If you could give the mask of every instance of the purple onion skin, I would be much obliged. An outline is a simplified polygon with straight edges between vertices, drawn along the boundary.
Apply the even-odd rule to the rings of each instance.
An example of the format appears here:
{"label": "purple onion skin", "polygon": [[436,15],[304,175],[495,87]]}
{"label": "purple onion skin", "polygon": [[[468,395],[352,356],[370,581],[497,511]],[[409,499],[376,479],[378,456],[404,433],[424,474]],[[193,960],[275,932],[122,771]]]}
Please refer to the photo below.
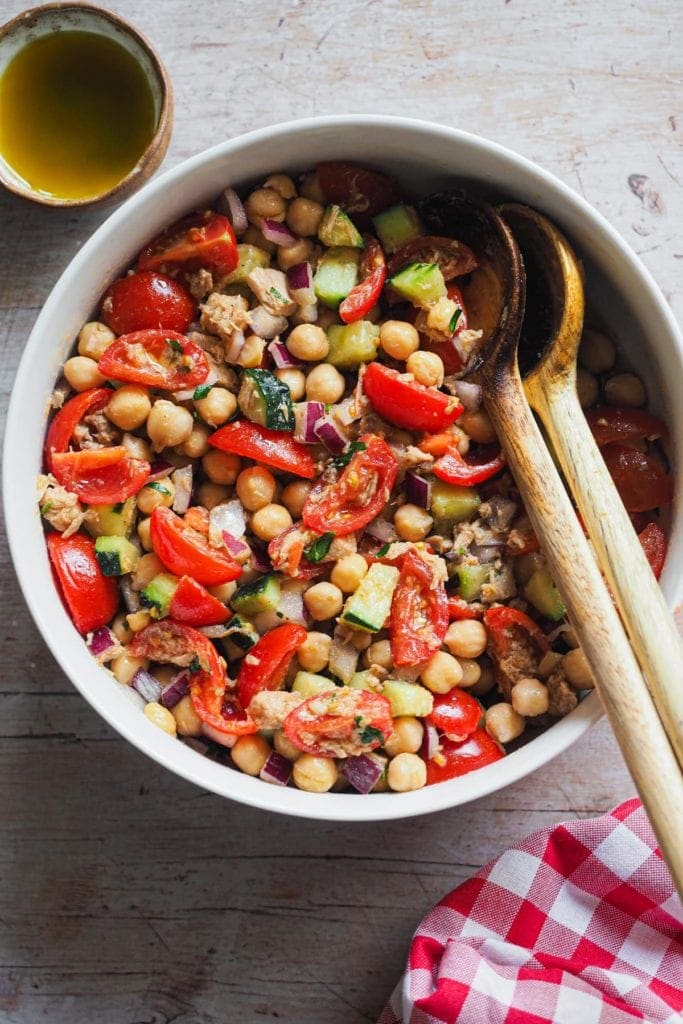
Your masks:
{"label": "purple onion skin", "polygon": [[317,423],[314,432],[316,436],[328,449],[334,455],[342,454],[348,442],[346,438],[342,436],[334,424],[326,417]]}
{"label": "purple onion skin", "polygon": [[341,770],[349,782],[359,793],[366,794],[370,793],[380,778],[383,770],[380,764],[365,755],[359,755],[346,758]]}
{"label": "purple onion skin", "polygon": [[104,653],[110,648],[116,646],[118,642],[109,627],[104,626],[94,631],[89,647],[91,654],[96,657]]}
{"label": "purple onion skin", "polygon": [[425,509],[429,509],[431,501],[431,484],[412,470],[408,470],[405,476],[406,498],[411,503]]}
{"label": "purple onion skin", "polygon": [[159,701],[162,694],[162,687],[157,679],[144,669],[139,669],[132,678],[131,685],[143,698],[148,703]]}
{"label": "purple onion skin", "polygon": [[182,671],[165,687],[161,691],[160,696],[158,699],[163,706],[169,709],[173,707],[189,692],[190,674],[186,671]]}
{"label": "purple onion skin", "polygon": [[435,726],[429,723],[424,723],[424,732],[422,745],[420,750],[420,754],[425,761],[431,760],[437,752],[439,747],[439,738],[437,730]]}
{"label": "purple onion skin", "polygon": [[272,751],[258,776],[264,781],[279,785],[286,786],[291,778],[292,767],[290,762],[276,751]]}
{"label": "purple onion skin", "polygon": [[313,288],[313,281],[311,265],[307,262],[302,262],[290,268],[286,273],[288,284],[290,288],[296,291],[311,289]]}
{"label": "purple onion skin", "polygon": [[296,244],[299,240],[285,225],[277,221],[265,217],[261,228],[263,236],[269,241],[285,248]]}

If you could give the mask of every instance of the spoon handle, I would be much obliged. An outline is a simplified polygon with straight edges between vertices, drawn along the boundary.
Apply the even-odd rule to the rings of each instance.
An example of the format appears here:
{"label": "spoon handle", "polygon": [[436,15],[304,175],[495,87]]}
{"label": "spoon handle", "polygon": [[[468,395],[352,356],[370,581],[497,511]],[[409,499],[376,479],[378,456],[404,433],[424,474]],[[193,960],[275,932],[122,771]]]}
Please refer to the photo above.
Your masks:
{"label": "spoon handle", "polygon": [[527,386],[528,397],[541,418],[556,452],[567,482],[595,548],[600,565],[607,579],[679,764],[683,766],[683,643],[672,616],[586,421],[576,394],[574,376],[572,372],[550,384],[542,374]]}
{"label": "spoon handle", "polygon": [[676,760],[594,556],[583,533],[570,500],[530,410],[518,374],[508,372],[497,377],[486,400],[487,409],[503,445],[507,459],[575,629],[595,676],[597,689],[626,762],[644,804],[679,893],[683,894],[683,780]]}

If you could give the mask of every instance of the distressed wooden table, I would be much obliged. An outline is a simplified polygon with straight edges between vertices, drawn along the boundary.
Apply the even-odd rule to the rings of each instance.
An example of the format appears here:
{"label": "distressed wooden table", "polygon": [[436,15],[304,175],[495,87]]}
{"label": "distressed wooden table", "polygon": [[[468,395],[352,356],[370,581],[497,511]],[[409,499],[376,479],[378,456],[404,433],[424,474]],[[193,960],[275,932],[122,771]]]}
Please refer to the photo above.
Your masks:
{"label": "distressed wooden table", "polygon": [[[1,883],[0,1021],[10,1024],[171,1024],[222,1024],[276,1019],[291,1024],[353,1024],[373,1020],[398,976],[413,927],[440,895],[529,831],[569,817],[594,815],[632,794],[632,786],[605,723],[543,771],[475,805],[416,820],[363,826],[309,823],[272,816],[223,801],[171,776],[124,743],[93,713],[60,672],[27,613],[2,546],[2,722],[0,730]],[[681,59],[683,30],[679,0],[549,3],[545,0],[413,0],[346,0],[253,0],[250,4],[121,0],[110,5],[150,35],[166,61],[177,89],[175,130],[166,166],[240,131],[294,117],[335,112],[382,112],[419,116],[481,133],[543,163],[600,209],[641,255],[682,318],[683,192]],[[39,209],[5,194],[0,197],[0,325],[3,410],[26,336],[47,294],[64,266],[103,218],[103,212],[69,213]],[[0,0],[0,23],[21,10],[15,0]]]}

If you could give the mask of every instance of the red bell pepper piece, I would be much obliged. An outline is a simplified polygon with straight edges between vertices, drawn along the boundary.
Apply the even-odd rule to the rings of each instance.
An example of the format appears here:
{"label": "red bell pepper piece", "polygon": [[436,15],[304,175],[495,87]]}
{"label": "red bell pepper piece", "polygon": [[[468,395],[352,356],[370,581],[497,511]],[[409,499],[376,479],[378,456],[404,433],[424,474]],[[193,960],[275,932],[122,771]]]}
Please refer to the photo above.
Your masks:
{"label": "red bell pepper piece", "polygon": [[363,318],[379,300],[386,277],[386,263],[383,251],[378,241],[370,236],[364,236],[365,248],[361,264],[361,282],[353,288],[339,306],[339,315],[343,322],[348,324]]}
{"label": "red bell pepper piece", "polygon": [[290,663],[296,652],[308,636],[306,629],[300,625],[288,622],[266,633],[249,652],[248,657],[242,660],[237,682],[237,690],[239,701],[244,708],[248,708],[254,696],[263,690],[278,690],[284,681]]}
{"label": "red bell pepper piece", "polygon": [[49,425],[45,441],[44,454],[47,470],[53,472],[52,457],[54,453],[66,452],[69,447],[75,429],[79,422],[87,415],[98,411],[107,405],[114,393],[110,388],[99,387],[86,390],[72,397],[56,414]]}
{"label": "red bell pepper piece", "polygon": [[106,625],[116,613],[119,602],[119,592],[116,578],[104,576],[98,564],[93,540],[80,532],[67,538],[57,533],[50,533],[47,537],[48,554],[59,583],[59,587],[75,627],[82,635]]}
{"label": "red bell pepper piece", "polygon": [[404,380],[398,372],[378,362],[372,362],[367,367],[363,380],[363,389],[378,415],[394,425],[408,430],[434,432],[444,430],[453,423],[464,411],[457,399],[434,388],[429,388],[414,381]]}
{"label": "red bell pepper piece", "polygon": [[295,441],[288,434],[266,428],[246,420],[238,420],[227,424],[219,429],[209,437],[209,443],[216,448],[248,458],[298,476],[310,479],[316,475],[315,463],[305,445]]}

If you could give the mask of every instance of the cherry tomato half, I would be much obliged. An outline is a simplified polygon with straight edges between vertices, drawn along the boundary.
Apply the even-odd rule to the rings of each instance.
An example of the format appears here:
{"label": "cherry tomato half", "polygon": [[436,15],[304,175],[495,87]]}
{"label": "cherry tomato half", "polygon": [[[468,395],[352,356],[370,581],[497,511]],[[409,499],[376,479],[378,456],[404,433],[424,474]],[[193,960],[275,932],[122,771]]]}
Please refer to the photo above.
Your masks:
{"label": "cherry tomato half", "polygon": [[386,277],[386,264],[384,254],[378,241],[370,236],[364,236],[365,246],[361,263],[361,283],[354,287],[339,306],[339,315],[342,321],[347,324],[362,319],[379,300]]}
{"label": "cherry tomato half", "polygon": [[461,743],[477,729],[483,716],[483,709],[479,702],[465,690],[455,686],[450,692],[435,696],[432,712],[427,716],[427,720],[437,727],[450,740]]}
{"label": "cherry tomato half", "polygon": [[443,583],[434,578],[433,570],[414,548],[407,552],[402,561],[399,581],[393,595],[390,620],[390,641],[393,660],[396,665],[415,665],[430,658],[442,645],[449,621],[447,596]]}
{"label": "cherry tomato half", "polygon": [[306,529],[300,520],[271,540],[268,546],[268,555],[275,569],[292,577],[300,579],[312,579],[325,574],[326,568],[324,564],[313,563],[304,557],[304,550],[317,536],[314,531]]}
{"label": "cherry tomato half", "polygon": [[376,517],[388,501],[398,470],[398,462],[391,449],[383,439],[376,435],[368,434],[361,436],[360,441],[366,448],[355,453],[336,481],[327,484],[322,478],[313,487],[304,504],[302,516],[305,526],[319,534],[331,532],[338,536],[343,536],[363,528]]}
{"label": "cherry tomato half", "polygon": [[212,586],[236,580],[242,574],[242,567],[221,551],[210,546],[206,538],[185,524],[182,519],[166,507],[159,506],[152,511],[150,526],[150,537],[154,552],[169,571],[179,576],[188,575],[205,586]]}
{"label": "cherry tomato half", "polygon": [[404,196],[397,182],[382,173],[347,162],[337,161],[327,161],[316,164],[316,173],[319,185],[328,203],[336,204],[343,208],[357,224],[364,228],[369,228],[372,218],[383,210],[400,202]]}
{"label": "cherry tomato half", "polygon": [[99,370],[105,376],[114,380],[138,384],[154,388],[173,391],[193,388],[205,381],[210,369],[206,353],[196,344],[177,332],[166,330],[148,329],[121,335],[105,352],[99,362]]}
{"label": "cherry tomato half", "polygon": [[664,422],[645,410],[636,408],[625,408],[602,406],[585,411],[586,418],[597,444],[601,447],[609,443],[635,441],[645,438],[668,438],[668,429]]}
{"label": "cherry tomato half", "polygon": [[667,550],[667,538],[660,526],[656,523],[650,522],[639,534],[639,539],[656,580],[660,577],[664,567]]}
{"label": "cherry tomato half", "polygon": [[498,445],[488,446],[482,446],[475,450],[471,450],[466,457],[460,454],[454,443],[443,456],[437,459],[432,468],[435,475],[445,482],[456,485],[473,486],[489,479],[501,471],[505,464],[505,457]]}
{"label": "cherry tomato half", "polygon": [[316,755],[332,757],[345,756],[351,749],[354,754],[367,753],[382,745],[393,730],[393,723],[390,703],[384,696],[369,691],[332,687],[330,691],[315,696],[303,702],[286,717],[283,728],[286,736],[298,749]]}
{"label": "cherry tomato half", "polygon": [[601,452],[623,502],[628,512],[638,512],[651,510],[670,503],[673,499],[673,481],[671,476],[665,472],[660,463],[650,456],[633,448],[617,443],[610,443],[601,448]]}
{"label": "cherry tomato half", "polygon": [[484,610],[484,606],[479,603],[469,603],[457,595],[452,595],[448,597],[448,613],[450,621],[458,621],[475,619],[479,620],[483,618]]}
{"label": "cherry tomato half", "polygon": [[101,387],[86,390],[72,397],[56,414],[50,423],[45,440],[44,453],[47,471],[52,471],[52,457],[54,453],[66,452],[69,447],[75,429],[78,424],[86,415],[97,412],[107,405],[113,394],[112,389]]}
{"label": "cherry tomato half", "polygon": [[307,633],[306,629],[300,625],[288,622],[266,633],[249,652],[249,657],[242,660],[237,681],[237,691],[239,700],[242,706],[248,709],[253,697],[263,690],[276,690],[281,687],[294,654],[306,639]]}
{"label": "cherry tomato half", "polygon": [[166,272],[177,270],[189,272],[204,268],[219,277],[228,275],[236,268],[238,261],[237,243],[230,221],[223,215],[208,212],[203,215],[199,214],[188,216],[164,231],[141,252],[138,261],[138,270],[160,270]]}
{"label": "cherry tomato half", "polygon": [[137,493],[146,482],[150,474],[150,466],[148,462],[130,457],[123,446],[112,447],[71,452],[54,453],[52,457],[52,471],[60,484],[77,495],[85,504],[117,504]]}
{"label": "cherry tomato half", "polygon": [[416,382],[403,379],[398,372],[378,362],[372,362],[367,367],[363,380],[363,389],[379,416],[394,425],[407,430],[437,432],[449,427],[464,411],[456,398],[447,395],[435,388],[429,388]]}
{"label": "cherry tomato half", "polygon": [[212,595],[200,584],[194,579],[189,576],[182,576],[179,581],[170,603],[169,610],[170,617],[178,622],[195,627],[222,624],[230,618],[232,613],[224,604]]}
{"label": "cherry tomato half", "polygon": [[72,620],[79,633],[84,634],[106,625],[116,613],[119,602],[118,584],[116,578],[104,576],[98,564],[93,540],[80,532],[67,537],[51,532],[46,538],[48,554],[59,583],[59,588]]}
{"label": "cherry tomato half", "polygon": [[305,445],[294,441],[292,437],[280,431],[271,430],[246,420],[236,420],[220,428],[209,437],[209,443],[218,449],[252,459],[269,466],[309,479],[315,476],[315,463]]}
{"label": "cherry tomato half", "polygon": [[446,763],[441,766],[432,759],[427,761],[427,785],[439,783],[461,776],[490,764],[502,758],[504,753],[496,742],[482,729],[477,729],[465,741],[459,743],[446,740],[441,744],[441,751]]}
{"label": "cherry tomato half", "polygon": [[162,329],[184,333],[196,315],[196,304],[191,294],[182,284],[168,277],[149,270],[127,275],[117,280],[111,285],[103,297],[101,308],[102,319],[119,335],[147,329]]}

